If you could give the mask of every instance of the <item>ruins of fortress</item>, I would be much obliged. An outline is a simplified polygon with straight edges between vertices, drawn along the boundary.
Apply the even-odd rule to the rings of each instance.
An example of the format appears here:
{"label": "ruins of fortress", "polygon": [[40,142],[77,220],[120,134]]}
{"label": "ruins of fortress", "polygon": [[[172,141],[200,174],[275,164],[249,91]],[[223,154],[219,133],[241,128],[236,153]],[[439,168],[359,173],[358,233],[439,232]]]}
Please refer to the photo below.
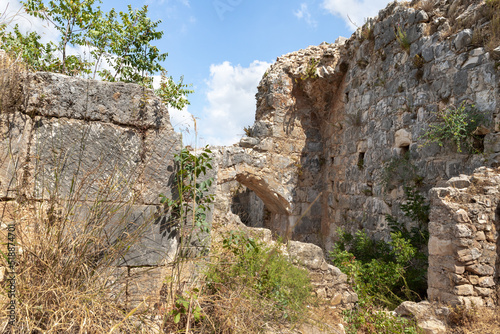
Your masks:
{"label": "ruins of fortress", "polygon": [[[497,290],[500,277],[500,191],[500,48],[486,48],[481,31],[486,31],[491,18],[483,1],[452,1],[440,0],[432,11],[396,2],[390,4],[348,39],[339,38],[334,44],[324,43],[279,57],[264,75],[258,88],[255,122],[247,136],[234,146],[214,148],[216,195],[213,217],[218,220],[229,215],[251,227],[264,227],[286,239],[316,244],[325,250],[331,249],[340,226],[351,232],[364,229],[374,238],[389,238],[388,214],[405,221],[400,206],[405,200],[404,185],[416,187],[430,200],[428,298],[445,302],[482,305],[498,305]],[[15,103],[3,106],[0,118],[0,194],[3,206],[12,205],[20,197],[42,202],[54,194],[63,197],[71,195],[75,178],[82,180],[92,171],[92,184],[107,182],[111,176],[120,187],[120,199],[134,199],[129,212],[132,221],[154,216],[153,222],[142,240],[120,266],[132,278],[135,269],[149,266],[156,268],[172,255],[176,232],[167,224],[168,214],[160,210],[159,193],[170,197],[175,166],[173,157],[181,148],[180,137],[170,125],[168,111],[152,93],[132,84],[101,82],[48,73],[35,73],[22,80],[22,86],[12,92]],[[465,150],[458,152],[454,143],[425,145],[424,133],[438,121],[437,113],[463,102],[473,104],[487,119],[485,125],[476,129],[475,154]],[[79,202],[81,212],[87,210],[102,188],[90,185]],[[405,47],[395,33],[399,29],[404,32],[409,46]],[[152,270],[144,280],[158,280],[162,272]],[[158,285],[145,285],[153,294]]]}

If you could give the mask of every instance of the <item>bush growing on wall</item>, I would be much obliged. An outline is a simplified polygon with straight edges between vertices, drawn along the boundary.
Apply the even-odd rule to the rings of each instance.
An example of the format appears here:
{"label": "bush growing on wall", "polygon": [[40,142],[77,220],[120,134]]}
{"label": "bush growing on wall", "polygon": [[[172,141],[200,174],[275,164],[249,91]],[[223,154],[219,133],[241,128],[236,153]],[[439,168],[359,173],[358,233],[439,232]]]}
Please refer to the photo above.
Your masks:
{"label": "bush growing on wall", "polygon": [[475,131],[480,126],[486,124],[486,116],[478,110],[474,105],[463,102],[457,107],[450,107],[444,110],[439,111],[436,115],[438,119],[439,123],[431,124],[422,137],[425,141],[423,146],[433,143],[443,146],[446,141],[452,141],[460,154],[464,148],[467,152],[478,153],[478,150],[474,147]]}

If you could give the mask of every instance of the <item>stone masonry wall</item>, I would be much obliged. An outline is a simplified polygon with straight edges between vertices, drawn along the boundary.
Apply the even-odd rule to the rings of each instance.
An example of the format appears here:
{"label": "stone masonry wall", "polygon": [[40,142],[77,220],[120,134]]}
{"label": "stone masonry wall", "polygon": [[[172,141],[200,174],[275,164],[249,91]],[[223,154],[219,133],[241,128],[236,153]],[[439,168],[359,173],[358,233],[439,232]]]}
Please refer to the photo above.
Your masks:
{"label": "stone masonry wall", "polygon": [[[340,38],[333,44],[325,43],[279,57],[264,75],[258,88],[256,119],[249,136],[242,138],[238,147],[220,149],[219,195],[226,208],[236,207],[240,210],[263,216],[263,226],[288,239],[314,243],[329,251],[337,237],[336,229],[340,227],[352,232],[363,229],[376,238],[388,239],[390,230],[385,216],[390,214],[410,227],[413,223],[404,217],[400,207],[405,200],[404,185],[412,186],[429,199],[429,189],[462,174],[470,175],[480,166],[494,167],[500,165],[500,77],[499,72],[500,46],[493,50],[484,47],[484,38],[488,36],[491,14],[484,1],[437,1],[430,8],[417,1],[391,3],[348,39]],[[475,264],[464,262],[453,273],[461,283],[441,283],[453,270],[436,266],[442,259],[434,258],[429,276],[431,298],[450,299],[452,295],[464,302],[480,299],[489,305],[494,301],[491,278],[496,285],[496,271],[486,254],[492,253],[497,236],[480,229],[468,238],[486,238],[484,252],[462,245],[460,256],[472,256]],[[474,144],[481,154],[459,151],[452,143],[424,145],[423,134],[438,121],[437,113],[462,103],[471,103],[487,118],[486,125],[475,130],[478,138]],[[457,243],[463,242],[465,237],[458,232],[457,236],[444,238],[443,244],[452,243],[443,251],[451,258]],[[443,246],[438,240],[443,237],[433,226],[439,222],[435,220],[431,224],[431,251]],[[410,46],[407,50],[396,36],[398,30],[405,35]],[[252,200],[248,192],[254,192],[260,200]]]}
{"label": "stone masonry wall", "polygon": [[430,193],[432,207],[429,226],[430,233],[429,250],[428,295],[430,300],[439,300],[446,303],[482,306],[492,306],[496,304],[498,299],[499,268],[500,264],[498,231],[500,227],[500,168],[492,169],[483,167],[478,169],[470,176],[462,175],[452,178],[440,187],[433,188]]}
{"label": "stone masonry wall", "polygon": [[[174,167],[173,155],[180,150],[180,137],[172,128],[167,110],[151,92],[133,84],[100,82],[50,73],[25,74],[22,81],[14,83],[21,87],[15,103],[4,105],[0,117],[0,196],[2,200],[2,227],[9,223],[9,215],[17,212],[18,218],[23,219],[18,203],[32,203],[43,215],[56,216],[65,210],[71,213],[70,220],[85,226],[91,223],[106,224],[111,242],[121,234],[133,231],[139,227],[144,228],[141,239],[133,246],[118,265],[117,274],[119,278],[137,277],[141,268],[150,267],[145,277],[155,277],[137,286],[124,287],[131,297],[141,299],[153,291],[159,292],[162,283],[161,266],[175,255],[176,243],[175,230],[168,223],[168,216],[159,205],[159,193],[171,196]],[[55,208],[49,203],[58,203]]]}
{"label": "stone masonry wall", "polygon": [[[364,228],[376,238],[388,238],[387,213],[405,221],[399,205],[405,200],[404,183],[415,185],[424,195],[439,182],[461,174],[470,174],[477,167],[499,164],[500,115],[498,62],[499,52],[491,52],[473,40],[475,26],[487,27],[489,23],[484,1],[460,1],[453,5],[446,1],[436,1],[431,11],[426,11],[414,3],[391,3],[347,40],[340,38],[333,44],[325,43],[279,57],[262,78],[257,96],[256,120],[249,136],[242,139],[239,147],[227,148],[220,172],[220,184],[237,181],[258,195],[265,204],[264,226],[291,239],[316,243],[328,250],[336,239],[336,228],[343,227],[351,231]],[[484,154],[458,153],[454,146],[433,144],[424,147],[422,136],[430,125],[437,121],[436,112],[465,101],[474,104],[488,119],[487,126],[480,130],[481,139],[477,144]],[[401,160],[409,156],[408,166],[386,172],[389,161]],[[405,50],[395,36],[397,28],[406,33],[410,48]]]}

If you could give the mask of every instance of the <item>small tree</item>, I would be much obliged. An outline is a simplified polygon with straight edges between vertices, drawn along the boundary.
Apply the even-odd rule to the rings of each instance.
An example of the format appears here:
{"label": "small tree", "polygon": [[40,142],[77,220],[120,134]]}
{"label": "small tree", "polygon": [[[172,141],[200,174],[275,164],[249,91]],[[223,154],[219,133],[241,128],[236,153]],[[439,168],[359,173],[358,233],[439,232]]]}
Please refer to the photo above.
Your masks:
{"label": "small tree", "polygon": [[99,16],[100,10],[96,11],[93,7],[96,0],[86,0],[78,1],[68,0],[50,1],[47,7],[42,0],[29,0],[25,2],[20,1],[25,7],[28,14],[50,22],[59,31],[61,35],[58,48],[62,55],[61,67],[58,71],[65,74],[71,74],[76,69],[78,74],[82,72],[89,73],[89,68],[81,58],[77,56],[67,56],[67,49],[68,45],[85,45],[85,39],[87,31],[94,21],[95,16]]}
{"label": "small tree", "polygon": [[100,76],[107,81],[115,81],[134,82],[152,88],[152,74],[166,71],[159,63],[167,58],[167,53],[161,53],[157,47],[149,43],[155,40],[159,40],[163,35],[163,31],[155,31],[161,21],[152,21],[147,17],[148,7],[144,6],[139,10],[134,10],[128,5],[128,12],[121,12],[117,15],[114,9],[105,15],[97,18],[93,28],[89,34],[91,44],[98,49],[92,52],[97,59],[104,57],[108,63],[113,68],[114,73],[105,69],[99,72]]}
{"label": "small tree", "polygon": [[[166,71],[160,63],[167,58],[167,53],[161,53],[157,46],[150,44],[163,36],[163,31],[156,30],[162,21],[153,21],[147,17],[148,7],[144,6],[140,9],[133,9],[129,4],[126,12],[116,12],[115,8],[104,14],[100,7],[94,6],[102,0],[91,0],[75,1],[71,0],[49,1],[47,5],[41,0],[27,0],[21,2],[25,7],[28,14],[49,22],[60,32],[60,40],[57,45],[52,42],[46,44],[40,43],[40,35],[34,31],[23,35],[16,24],[12,33],[6,31],[7,24],[0,25],[2,48],[13,54],[20,55],[31,70],[56,72],[71,75],[91,74],[98,75],[105,81],[119,81],[137,83],[148,88],[153,88],[153,74],[162,73],[160,88],[155,91],[165,104],[177,109],[182,109],[189,103],[185,96],[194,92],[183,82],[183,76],[177,84],[172,77],[166,77]],[[93,61],[88,61],[77,55],[68,55],[68,48],[70,46],[89,46]],[[103,61],[107,62],[111,69],[98,70]],[[57,57],[57,52],[61,53],[61,58]]]}

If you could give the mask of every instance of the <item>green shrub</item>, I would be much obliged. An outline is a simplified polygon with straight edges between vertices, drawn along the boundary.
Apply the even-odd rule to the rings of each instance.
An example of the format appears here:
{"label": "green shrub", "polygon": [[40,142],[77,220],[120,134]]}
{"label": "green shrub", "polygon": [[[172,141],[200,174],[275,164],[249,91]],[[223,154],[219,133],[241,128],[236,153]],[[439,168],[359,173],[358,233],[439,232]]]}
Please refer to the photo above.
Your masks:
{"label": "green shrub", "polygon": [[478,153],[478,150],[474,148],[474,139],[478,139],[474,132],[478,126],[487,124],[487,120],[484,114],[479,111],[474,105],[463,102],[457,107],[451,107],[445,110],[439,111],[436,115],[440,122],[436,124],[429,125],[429,129],[422,137],[425,141],[422,147],[434,143],[438,143],[442,147],[446,141],[451,141],[457,146],[457,152],[462,152],[463,148],[472,153]]}
{"label": "green shrub", "polygon": [[334,264],[349,276],[355,290],[361,299],[370,300],[377,304],[394,308],[404,300],[411,300],[416,299],[415,293],[411,290],[406,281],[405,276],[407,269],[417,252],[416,248],[412,246],[410,241],[403,238],[401,232],[390,233],[392,240],[388,242],[370,239],[365,231],[359,231],[352,235],[342,230],[339,230],[340,239],[334,246],[333,250],[330,254]]}
{"label": "green shrub", "polygon": [[395,32],[397,42],[398,42],[402,49],[406,51],[407,52],[411,51],[410,50],[411,43],[409,41],[406,31],[403,30],[400,25],[397,25]]}
{"label": "green shrub", "polygon": [[[286,256],[282,254],[279,244],[275,246],[269,246],[242,233],[233,231],[225,236],[222,243],[224,252],[224,256],[208,266],[206,274],[206,281],[207,295],[212,296],[217,299],[226,298],[242,298],[248,312],[249,308],[261,316],[257,323],[261,325],[267,321],[286,320],[294,321],[300,319],[307,311],[306,305],[312,301],[312,289],[307,270],[292,266]],[[212,313],[220,314],[222,310]],[[245,314],[242,318],[248,317]]]}
{"label": "green shrub", "polygon": [[402,237],[410,242],[413,247],[417,250],[416,255],[411,260],[407,269],[405,278],[411,290],[415,292],[422,297],[426,296],[427,284],[428,252],[426,247],[429,239],[428,227],[430,206],[422,195],[413,187],[404,186],[404,190],[406,198],[406,202],[401,205],[401,209],[405,217],[409,218],[415,225],[409,231],[403,222],[401,222],[391,215],[387,215],[386,218],[392,231],[401,233]]}
{"label": "green shrub", "polygon": [[357,308],[344,311],[344,319],[347,323],[346,330],[346,334],[356,334],[360,333],[371,334],[398,334],[402,333],[409,334],[418,334],[423,332],[417,325],[415,320],[410,320],[394,315],[389,312],[384,310],[364,301],[360,301]]}
{"label": "green shrub", "polygon": [[350,334],[365,333],[420,333],[414,321],[410,321],[393,315],[383,308],[393,309],[404,300],[416,300],[420,297],[413,291],[407,280],[408,272],[417,254],[417,250],[408,239],[405,239],[400,231],[391,233],[392,241],[388,242],[370,239],[365,231],[359,231],[353,235],[339,229],[340,240],[334,245],[334,249],[330,254],[334,264],[350,277],[350,282],[360,298],[358,304],[354,309],[344,311],[344,319],[347,323],[346,332]]}

